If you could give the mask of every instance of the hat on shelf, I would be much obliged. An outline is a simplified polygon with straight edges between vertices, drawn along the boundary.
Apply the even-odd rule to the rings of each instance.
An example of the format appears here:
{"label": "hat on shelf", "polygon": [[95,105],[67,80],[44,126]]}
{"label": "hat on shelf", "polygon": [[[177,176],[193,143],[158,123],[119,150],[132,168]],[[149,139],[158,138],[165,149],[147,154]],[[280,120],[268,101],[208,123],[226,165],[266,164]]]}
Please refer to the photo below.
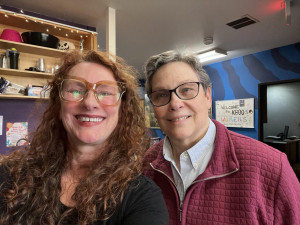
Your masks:
{"label": "hat on shelf", "polygon": [[9,29],[4,29],[1,34],[0,39],[11,41],[18,42],[22,42],[21,36],[19,32],[15,30]]}

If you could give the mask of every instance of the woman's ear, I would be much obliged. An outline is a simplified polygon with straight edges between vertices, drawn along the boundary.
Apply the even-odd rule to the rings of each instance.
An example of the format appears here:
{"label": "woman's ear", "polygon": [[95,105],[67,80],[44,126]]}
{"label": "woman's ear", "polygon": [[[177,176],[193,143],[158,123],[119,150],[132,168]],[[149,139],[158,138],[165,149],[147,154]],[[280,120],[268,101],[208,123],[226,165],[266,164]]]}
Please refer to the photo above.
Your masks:
{"label": "woman's ear", "polygon": [[210,87],[208,87],[206,91],[206,96],[207,100],[210,100],[211,102],[212,98],[212,88]]}

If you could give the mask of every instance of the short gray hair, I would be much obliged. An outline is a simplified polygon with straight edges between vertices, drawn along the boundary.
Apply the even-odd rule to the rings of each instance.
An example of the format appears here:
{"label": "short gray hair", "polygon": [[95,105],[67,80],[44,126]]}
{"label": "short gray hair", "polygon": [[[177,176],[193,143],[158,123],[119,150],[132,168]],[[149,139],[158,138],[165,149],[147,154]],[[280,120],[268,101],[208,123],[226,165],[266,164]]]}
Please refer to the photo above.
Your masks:
{"label": "short gray hair", "polygon": [[146,92],[148,96],[152,91],[152,87],[151,82],[154,75],[160,67],[169,63],[174,62],[182,62],[186,63],[191,66],[192,69],[196,72],[205,92],[205,94],[208,88],[212,86],[211,83],[210,79],[208,75],[204,69],[202,67],[199,60],[195,54],[185,54],[175,50],[171,50],[171,51],[164,52],[157,55],[152,56],[146,61],[145,65],[146,85],[145,83],[146,88]]}

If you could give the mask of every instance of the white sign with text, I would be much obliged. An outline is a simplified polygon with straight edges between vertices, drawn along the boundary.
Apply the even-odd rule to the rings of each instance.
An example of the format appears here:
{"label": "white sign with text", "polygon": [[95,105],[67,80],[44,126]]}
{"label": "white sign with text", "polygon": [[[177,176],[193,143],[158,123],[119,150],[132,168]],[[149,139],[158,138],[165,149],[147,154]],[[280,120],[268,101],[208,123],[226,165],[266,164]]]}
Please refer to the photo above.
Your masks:
{"label": "white sign with text", "polygon": [[226,126],[227,127],[251,128],[254,128],[254,98],[250,98],[246,99],[225,100],[221,101],[215,101],[216,116],[216,120],[220,122]]}

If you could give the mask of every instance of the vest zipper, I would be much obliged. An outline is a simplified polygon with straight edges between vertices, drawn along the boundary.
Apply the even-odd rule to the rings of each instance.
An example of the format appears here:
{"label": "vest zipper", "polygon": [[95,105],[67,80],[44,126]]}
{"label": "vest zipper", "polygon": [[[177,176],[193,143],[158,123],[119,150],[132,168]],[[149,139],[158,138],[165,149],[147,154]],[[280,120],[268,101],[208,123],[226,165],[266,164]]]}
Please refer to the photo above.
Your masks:
{"label": "vest zipper", "polygon": [[[192,184],[191,185],[196,183],[212,179],[224,177],[233,173],[237,172],[240,169],[236,168],[233,171],[220,175],[210,177],[202,179],[192,182]],[[167,177],[175,187],[178,198],[179,200],[180,198],[175,184],[173,181],[167,174],[160,170],[155,168],[152,164],[151,162],[150,165],[152,168],[154,170],[161,173]],[[182,218],[182,208],[183,204],[181,200],[180,200],[179,211],[179,218],[181,224]]]}
{"label": "vest zipper", "polygon": [[197,180],[191,183],[193,184],[204,181],[212,179],[224,177],[228,175],[232,174],[238,171],[240,169],[236,168],[234,170],[224,174],[215,176],[208,177],[203,179]]}
{"label": "vest zipper", "polygon": [[[180,199],[179,195],[178,191],[177,190],[176,186],[172,179],[165,173],[162,171],[155,168],[154,167],[151,162],[150,165],[152,168],[154,170],[161,173],[167,177],[171,182],[174,186],[175,187],[178,199]],[[182,217],[182,206],[183,204],[181,200],[180,200],[179,209],[179,219],[181,223]]]}
{"label": "vest zipper", "polygon": [[180,201],[180,205],[179,214],[179,218],[181,224],[182,218],[182,209],[183,203],[184,202]]}

